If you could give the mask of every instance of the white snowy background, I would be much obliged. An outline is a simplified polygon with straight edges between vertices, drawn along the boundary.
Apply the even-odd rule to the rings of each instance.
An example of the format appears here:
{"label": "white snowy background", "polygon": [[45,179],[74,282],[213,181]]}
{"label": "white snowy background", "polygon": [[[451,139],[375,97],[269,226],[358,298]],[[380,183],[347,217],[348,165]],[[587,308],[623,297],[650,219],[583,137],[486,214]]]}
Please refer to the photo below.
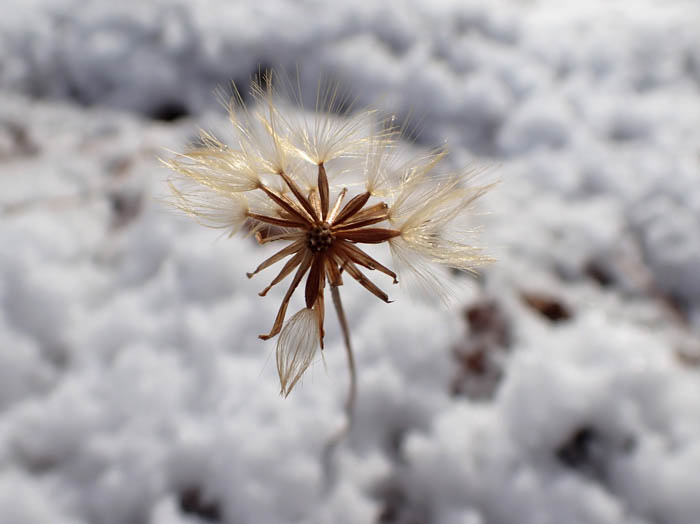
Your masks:
{"label": "white snowy background", "polygon": [[[447,0],[354,2],[167,0],[9,0],[0,16],[0,524],[390,523],[409,524],[696,524],[700,521],[700,6],[697,0],[531,1]],[[226,125],[212,90],[234,79],[244,92],[257,68],[274,65],[299,76],[303,88],[313,90],[320,71],[333,74],[352,87],[360,105],[375,105],[404,119],[412,110],[420,119],[419,147],[449,142],[452,166],[488,166],[487,177],[502,182],[481,204],[482,243],[497,260],[476,278],[454,276],[468,287],[452,310],[418,302],[388,286],[395,303],[387,306],[350,282],[342,291],[357,353],[359,392],[356,423],[348,439],[335,452],[333,477],[325,478],[321,458],[325,442],[344,422],[342,404],[349,379],[335,315],[328,311],[327,370],[317,364],[286,401],[278,395],[273,343],[256,339],[271,326],[281,293],[262,299],[256,295],[268,280],[244,278],[269,251],[244,238],[228,239],[174,213],[159,201],[167,174],[155,157],[183,147],[199,128]]]}

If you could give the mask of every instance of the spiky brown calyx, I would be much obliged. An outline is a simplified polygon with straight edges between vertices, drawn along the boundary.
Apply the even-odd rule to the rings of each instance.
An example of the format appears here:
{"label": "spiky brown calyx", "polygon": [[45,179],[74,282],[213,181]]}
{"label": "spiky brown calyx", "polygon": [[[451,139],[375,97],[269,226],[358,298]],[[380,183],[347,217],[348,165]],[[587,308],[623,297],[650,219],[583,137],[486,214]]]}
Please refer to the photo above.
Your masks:
{"label": "spiky brown calyx", "polygon": [[323,347],[323,314],[320,307],[323,303],[323,293],[326,282],[334,286],[342,285],[341,272],[346,272],[368,290],[383,301],[390,302],[387,295],[364,275],[358,266],[371,270],[378,270],[390,276],[397,283],[396,274],[359,248],[356,243],[374,244],[384,242],[401,234],[398,230],[370,227],[387,219],[387,206],[384,202],[366,207],[370,197],[369,193],[360,194],[343,205],[346,190],[341,190],[336,197],[334,205],[330,208],[330,197],[326,170],[324,164],[318,164],[318,185],[310,195],[305,194],[290,177],[283,173],[279,173],[294,198],[286,198],[280,193],[266,186],[260,186],[264,193],[278,209],[278,217],[249,213],[249,217],[262,223],[285,228],[290,239],[295,238],[299,240],[275,253],[261,264],[249,277],[253,276],[270,265],[286,257],[291,257],[263,294],[295,270],[295,274],[281,305],[271,331],[259,337],[265,340],[275,336],[281,331],[289,302],[294,292],[306,275],[305,304],[308,309],[315,309],[319,317],[319,341]]}

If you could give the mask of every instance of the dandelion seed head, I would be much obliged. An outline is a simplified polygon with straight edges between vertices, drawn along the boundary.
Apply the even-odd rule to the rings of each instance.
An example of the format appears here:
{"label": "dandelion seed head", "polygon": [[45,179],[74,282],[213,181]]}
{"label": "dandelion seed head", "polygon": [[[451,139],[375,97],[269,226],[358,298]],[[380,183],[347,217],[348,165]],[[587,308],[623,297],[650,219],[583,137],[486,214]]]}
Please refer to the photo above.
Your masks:
{"label": "dandelion seed head", "polygon": [[[259,293],[263,297],[274,286],[286,280],[290,281],[270,332],[259,336],[264,340],[278,336],[277,365],[283,396],[288,395],[315,357],[318,347],[323,348],[325,288],[343,286],[345,274],[383,302],[391,302],[386,292],[367,276],[368,272],[380,273],[398,284],[398,274],[366,253],[364,244],[387,244],[401,279],[426,293],[448,296],[453,285],[446,274],[449,267],[469,271],[487,260],[467,240],[474,238],[468,220],[472,203],[488,189],[472,183],[464,174],[436,174],[436,168],[447,153],[443,148],[419,155],[407,154],[401,146],[401,131],[377,120],[375,111],[351,112],[348,104],[344,114],[338,115],[339,106],[345,106],[337,86],[320,90],[314,113],[295,106],[275,92],[269,78],[265,86],[254,83],[251,93],[254,103],[246,106],[237,91],[227,105],[234,137],[226,143],[204,130],[198,143],[163,163],[175,173],[170,183],[175,206],[210,227],[228,228],[233,233],[244,228],[255,234],[259,243],[278,242],[285,245],[247,275],[251,278],[275,264],[283,264],[273,281]],[[291,297],[301,287],[305,306],[285,322]]]}

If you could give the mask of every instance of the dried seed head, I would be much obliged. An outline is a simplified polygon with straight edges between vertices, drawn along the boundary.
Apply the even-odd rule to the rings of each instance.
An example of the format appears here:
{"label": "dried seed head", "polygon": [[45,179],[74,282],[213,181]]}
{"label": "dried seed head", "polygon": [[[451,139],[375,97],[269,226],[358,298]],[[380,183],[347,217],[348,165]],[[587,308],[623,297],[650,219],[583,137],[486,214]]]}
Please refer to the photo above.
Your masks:
{"label": "dried seed head", "polygon": [[[232,147],[203,132],[200,145],[164,163],[178,175],[171,184],[176,206],[212,227],[229,227],[233,233],[246,222],[260,243],[285,241],[289,243],[259,265],[248,277],[286,259],[282,269],[260,295],[291,276],[290,283],[270,332],[259,337],[266,339],[280,335],[277,348],[277,364],[283,395],[287,396],[314,358],[318,347],[323,347],[324,293],[326,285],[341,286],[343,271],[380,300],[390,302],[388,295],[364,274],[375,270],[398,282],[396,273],[367,254],[360,245],[388,243],[398,271],[430,292],[444,293],[450,282],[434,265],[468,270],[485,261],[477,249],[465,242],[469,230],[463,219],[473,203],[488,188],[469,186],[463,175],[433,176],[434,169],[446,153],[441,149],[416,158],[400,153],[398,131],[374,124],[372,111],[342,117],[331,113],[337,108],[339,91],[332,89],[320,93],[315,114],[307,114],[280,100],[268,80],[267,87],[253,86],[252,94],[257,103],[247,108],[239,98],[228,106],[236,137]],[[286,313],[291,297],[303,282],[305,307],[285,323]],[[350,187],[364,187],[364,192],[348,195]]]}

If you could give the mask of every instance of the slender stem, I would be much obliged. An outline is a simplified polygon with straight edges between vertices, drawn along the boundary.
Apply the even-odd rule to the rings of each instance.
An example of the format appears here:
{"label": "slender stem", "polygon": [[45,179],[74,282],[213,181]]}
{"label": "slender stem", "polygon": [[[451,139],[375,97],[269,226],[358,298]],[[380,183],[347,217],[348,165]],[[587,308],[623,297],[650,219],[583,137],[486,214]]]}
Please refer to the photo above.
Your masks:
{"label": "slender stem", "polygon": [[342,331],[348,360],[350,380],[348,395],[346,400],[345,409],[348,420],[346,432],[350,429],[354,416],[354,408],[356,399],[357,387],[357,380],[355,362],[350,338],[349,329],[342,304],[339,291],[337,286],[331,286],[331,293],[333,301]]}
{"label": "slender stem", "polygon": [[331,294],[343,335],[349,369],[350,380],[347,398],[345,404],[346,422],[326,443],[322,457],[322,461],[324,473],[324,481],[322,485],[322,494],[327,494],[335,483],[337,477],[333,459],[334,451],[340,442],[346,437],[350,430],[354,419],[354,414],[357,390],[357,380],[355,363],[350,338],[349,329],[342,305],[338,286],[331,285]]}

